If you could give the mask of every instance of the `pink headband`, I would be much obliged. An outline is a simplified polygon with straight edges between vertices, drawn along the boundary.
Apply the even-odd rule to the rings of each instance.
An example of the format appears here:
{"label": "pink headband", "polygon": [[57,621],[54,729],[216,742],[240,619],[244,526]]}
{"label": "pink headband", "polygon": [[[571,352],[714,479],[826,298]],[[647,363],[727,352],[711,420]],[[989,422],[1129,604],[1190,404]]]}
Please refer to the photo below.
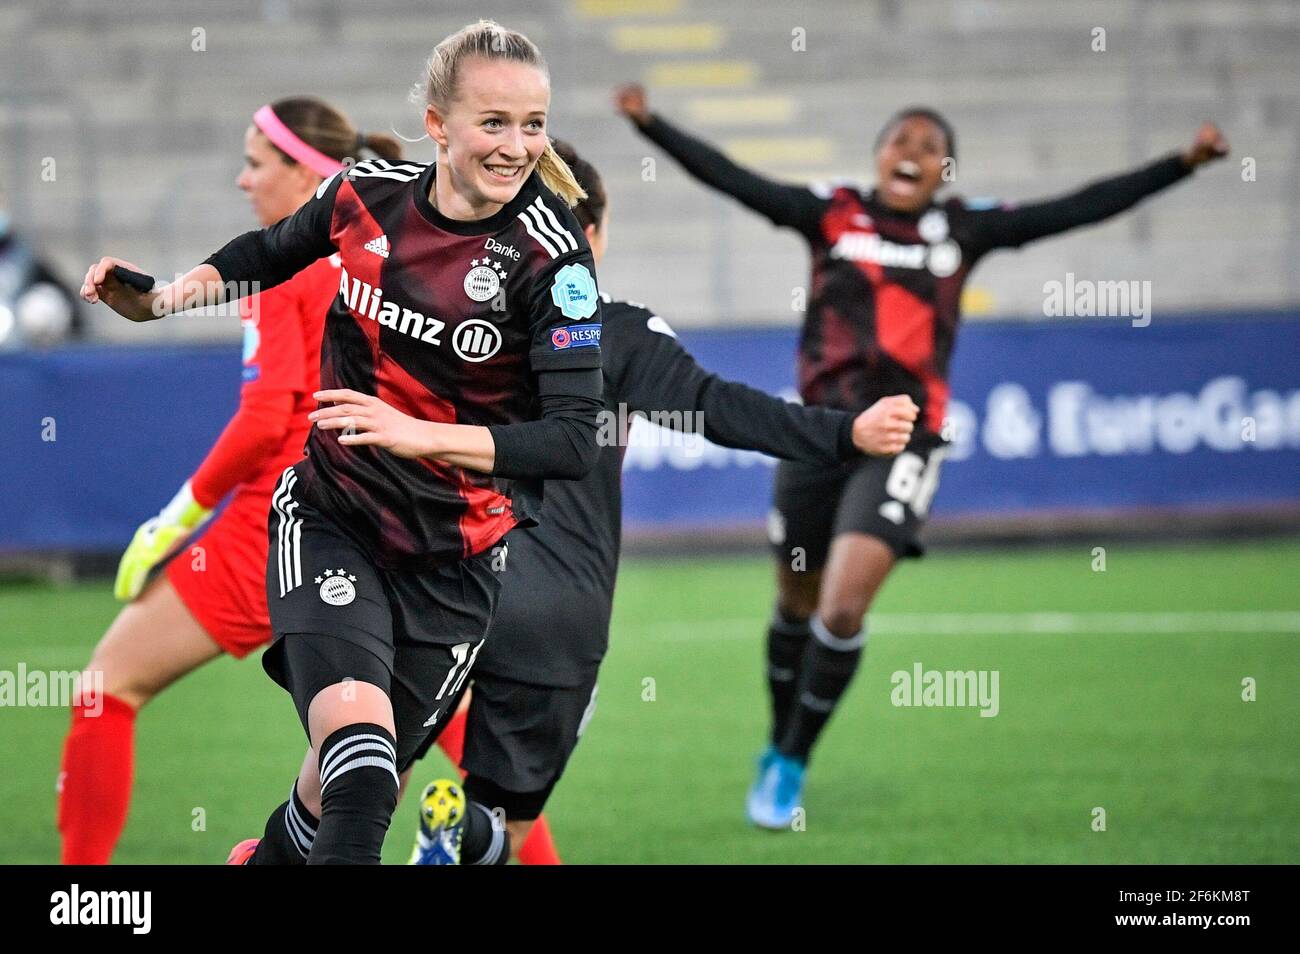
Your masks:
{"label": "pink headband", "polygon": [[303,164],[324,178],[328,178],[344,168],[342,163],[320,152],[302,140],[280,120],[270,105],[264,105],[254,114],[253,122],[268,138],[271,142],[292,158]]}

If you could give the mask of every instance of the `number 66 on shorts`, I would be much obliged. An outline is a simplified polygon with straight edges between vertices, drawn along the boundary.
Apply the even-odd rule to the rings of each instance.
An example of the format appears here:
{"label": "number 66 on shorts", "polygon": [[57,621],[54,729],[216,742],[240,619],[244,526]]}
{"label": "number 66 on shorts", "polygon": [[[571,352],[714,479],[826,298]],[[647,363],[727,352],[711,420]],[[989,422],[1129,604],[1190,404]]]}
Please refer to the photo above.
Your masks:
{"label": "number 66 on shorts", "polygon": [[832,468],[786,461],[778,464],[774,492],[774,508],[769,520],[769,538],[777,558],[788,561],[794,548],[802,548],[808,570],[817,570],[825,564],[832,538],[842,533],[864,533],[882,539],[898,558],[919,557],[925,550],[918,538],[938,487],[940,466],[948,446],[938,438],[922,433],[896,458],[864,457]]}

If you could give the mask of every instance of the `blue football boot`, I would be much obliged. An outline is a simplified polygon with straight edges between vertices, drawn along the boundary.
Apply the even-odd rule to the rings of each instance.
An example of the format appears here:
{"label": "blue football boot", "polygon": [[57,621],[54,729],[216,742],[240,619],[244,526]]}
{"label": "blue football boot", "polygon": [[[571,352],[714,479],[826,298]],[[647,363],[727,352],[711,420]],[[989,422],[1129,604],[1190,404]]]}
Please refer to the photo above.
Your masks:
{"label": "blue football boot", "polygon": [[801,807],[805,764],[801,761],[781,755],[774,747],[769,746],[760,757],[758,765],[758,775],[747,797],[747,814],[750,821],[757,826],[774,830],[790,829],[797,809]]}

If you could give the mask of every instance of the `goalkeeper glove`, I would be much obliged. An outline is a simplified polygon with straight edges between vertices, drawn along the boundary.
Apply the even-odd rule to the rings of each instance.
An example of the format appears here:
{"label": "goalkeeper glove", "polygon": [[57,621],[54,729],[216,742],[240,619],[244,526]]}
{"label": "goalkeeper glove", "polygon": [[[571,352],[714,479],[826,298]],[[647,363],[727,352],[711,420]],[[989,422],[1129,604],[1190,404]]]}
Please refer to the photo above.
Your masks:
{"label": "goalkeeper glove", "polygon": [[139,527],[120,561],[114,588],[114,596],[121,601],[133,601],[144,587],[150,572],[173,548],[179,541],[191,534],[211,516],[212,510],[203,507],[193,497],[188,480],[169,504],[156,516],[151,518]]}

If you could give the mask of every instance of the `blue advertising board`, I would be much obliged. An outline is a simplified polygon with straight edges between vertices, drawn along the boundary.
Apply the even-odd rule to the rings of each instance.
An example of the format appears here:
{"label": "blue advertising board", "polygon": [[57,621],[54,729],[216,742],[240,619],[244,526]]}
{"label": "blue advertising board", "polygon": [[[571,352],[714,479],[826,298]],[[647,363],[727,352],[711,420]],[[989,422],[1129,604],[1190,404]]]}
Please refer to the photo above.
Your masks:
{"label": "blue advertising board", "polygon": [[[952,441],[931,513],[936,522],[944,517],[1179,506],[1215,507],[1300,502],[1300,316],[1230,316],[1132,326],[1127,321],[972,323],[962,329],[952,367],[952,393],[945,434]],[[660,528],[693,522],[713,526],[757,524],[768,508],[773,461],[756,454],[716,448],[693,436],[671,441],[644,427],[625,460],[626,518],[629,528]],[[687,332],[682,340],[706,368],[793,398],[795,329]]]}
{"label": "blue advertising board", "polygon": [[[1300,315],[1228,315],[1134,326],[1116,320],[969,323],[961,332],[954,360],[947,432],[952,442],[931,512],[934,518],[1178,507],[1205,508],[1300,503]],[[235,409],[241,366],[237,347],[122,348],[84,347],[0,355],[0,486],[0,551],[121,548],[141,521],[157,511],[196,467]],[[695,434],[665,438],[640,421],[624,462],[626,524],[630,530],[760,526],[767,513],[774,462],[760,455],[714,447]],[[683,331],[682,341],[708,369],[777,394],[793,397],[795,328]]]}

